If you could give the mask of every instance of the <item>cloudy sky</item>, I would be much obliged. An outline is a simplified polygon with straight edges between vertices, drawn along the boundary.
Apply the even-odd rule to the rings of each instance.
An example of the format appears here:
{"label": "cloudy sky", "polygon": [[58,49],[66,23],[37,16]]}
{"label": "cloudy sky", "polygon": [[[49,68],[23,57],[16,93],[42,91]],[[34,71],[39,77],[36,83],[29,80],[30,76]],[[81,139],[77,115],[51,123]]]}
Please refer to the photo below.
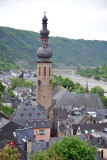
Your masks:
{"label": "cloudy sky", "polygon": [[55,36],[66,37],[72,39],[79,39],[100,40],[106,40],[107,42],[107,0],[0,0],[0,26],[5,26],[14,28],[19,29],[29,30],[37,32],[39,32],[41,28],[41,20],[43,16],[45,11],[48,18],[48,28],[50,31],[50,36]]}

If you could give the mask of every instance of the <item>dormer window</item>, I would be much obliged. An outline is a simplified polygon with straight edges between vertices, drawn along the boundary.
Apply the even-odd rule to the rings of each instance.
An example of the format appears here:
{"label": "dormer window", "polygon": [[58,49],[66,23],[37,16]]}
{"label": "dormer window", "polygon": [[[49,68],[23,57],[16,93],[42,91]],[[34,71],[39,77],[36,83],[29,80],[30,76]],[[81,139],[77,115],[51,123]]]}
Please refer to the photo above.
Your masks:
{"label": "dormer window", "polygon": [[30,118],[32,115],[32,113],[29,113]]}
{"label": "dormer window", "polygon": [[90,112],[92,111],[88,112],[87,112],[89,116],[97,117],[96,112]]}
{"label": "dormer window", "polygon": [[29,123],[30,122],[26,121],[26,125],[29,125]]}
{"label": "dormer window", "polygon": [[91,132],[94,133],[96,131],[93,129],[91,129]]}
{"label": "dormer window", "polygon": [[98,139],[98,144],[100,144],[101,143],[101,139]]}
{"label": "dormer window", "polygon": [[88,130],[84,130],[85,133],[88,134]]}
{"label": "dormer window", "polygon": [[23,113],[21,113],[20,116],[23,117]]}
{"label": "dormer window", "polygon": [[36,126],[36,121],[33,122],[34,126]]}
{"label": "dormer window", "polygon": [[41,125],[45,124],[44,123],[44,121],[41,121]]}
{"label": "dormer window", "polygon": [[104,131],[107,132],[107,128],[104,128]]}
{"label": "dormer window", "polygon": [[40,113],[38,111],[37,115],[40,116]]}

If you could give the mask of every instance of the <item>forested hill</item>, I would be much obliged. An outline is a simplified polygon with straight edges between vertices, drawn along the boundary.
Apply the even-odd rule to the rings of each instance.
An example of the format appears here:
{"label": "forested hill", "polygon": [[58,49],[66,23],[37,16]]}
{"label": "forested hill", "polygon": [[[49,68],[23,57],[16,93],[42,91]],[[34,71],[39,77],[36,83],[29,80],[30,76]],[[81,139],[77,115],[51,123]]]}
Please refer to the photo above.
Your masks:
{"label": "forested hill", "polygon": [[[100,41],[94,40],[96,41],[84,40],[76,40],[58,37],[50,37],[49,42],[49,46],[53,51],[53,65],[54,67],[65,66],[69,67],[76,66],[86,66],[86,67],[102,65],[107,64],[107,41]],[[15,64],[21,65],[20,64],[24,66],[25,68],[29,66],[35,68],[36,64],[37,57],[36,54],[37,49],[40,45],[40,37],[39,33],[37,33],[30,31],[19,30],[11,28],[4,27],[0,27],[0,70],[6,70],[12,68],[17,68],[19,67]]]}

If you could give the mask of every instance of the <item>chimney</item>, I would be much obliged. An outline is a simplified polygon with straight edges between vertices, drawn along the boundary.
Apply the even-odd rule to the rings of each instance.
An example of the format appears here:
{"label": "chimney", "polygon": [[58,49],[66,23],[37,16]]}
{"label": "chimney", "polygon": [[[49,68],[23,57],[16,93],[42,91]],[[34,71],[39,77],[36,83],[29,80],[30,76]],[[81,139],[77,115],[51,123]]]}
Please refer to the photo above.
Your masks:
{"label": "chimney", "polygon": [[90,139],[90,133],[88,133],[87,138]]}
{"label": "chimney", "polygon": [[29,139],[27,142],[27,153],[31,153],[32,149],[32,141]]}

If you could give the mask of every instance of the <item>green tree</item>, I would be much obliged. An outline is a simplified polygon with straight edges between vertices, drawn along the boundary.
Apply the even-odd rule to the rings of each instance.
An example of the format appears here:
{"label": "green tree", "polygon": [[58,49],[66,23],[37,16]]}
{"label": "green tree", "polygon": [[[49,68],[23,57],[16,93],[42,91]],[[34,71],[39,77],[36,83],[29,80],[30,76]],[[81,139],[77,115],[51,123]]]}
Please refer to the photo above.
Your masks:
{"label": "green tree", "polygon": [[74,85],[73,81],[68,78],[65,78],[63,81],[63,87],[66,88],[71,89],[69,88],[73,89]]}
{"label": "green tree", "polygon": [[33,90],[34,81],[33,83],[33,81],[25,80],[23,82],[23,87],[28,87],[32,89]]}
{"label": "green tree", "polygon": [[22,85],[22,79],[18,77],[14,77],[16,78],[12,78],[11,81],[11,85],[12,89],[15,89],[17,87],[21,87]]}
{"label": "green tree", "polygon": [[101,99],[105,107],[107,108],[107,97],[103,96],[101,96]]}
{"label": "green tree", "polygon": [[104,96],[104,89],[103,88],[99,86],[94,86],[96,87],[91,88],[90,93],[95,93],[99,95],[99,97]]}
{"label": "green tree", "polygon": [[0,82],[0,92],[1,92],[5,90],[5,86]]}
{"label": "green tree", "polygon": [[81,86],[75,90],[72,90],[76,93],[85,93],[86,92],[84,87],[82,86]]}
{"label": "green tree", "polygon": [[7,106],[2,106],[1,102],[0,104],[0,110],[9,115],[11,115],[14,111],[15,110],[11,107]]}
{"label": "green tree", "polygon": [[[37,156],[37,160],[51,160],[53,157],[53,153],[55,153],[58,159],[59,160],[59,159],[66,160],[95,160],[95,153],[97,152],[96,150],[96,146],[91,146],[89,147],[86,141],[81,140],[77,137],[68,136],[70,137],[64,137],[58,142],[54,142],[54,144],[45,152],[41,154],[37,152],[35,155],[35,156],[32,156],[32,158],[36,159]],[[44,158],[45,154],[48,157],[46,157],[47,159]],[[57,158],[52,159],[54,160]],[[32,160],[34,159],[30,159]]]}
{"label": "green tree", "polygon": [[18,149],[14,147],[11,147],[8,145],[6,146],[2,149],[0,151],[0,160],[20,160],[21,155],[18,151]]}
{"label": "green tree", "polygon": [[15,96],[13,92],[14,91],[11,91],[7,93],[9,94],[11,98],[14,98]]}
{"label": "green tree", "polygon": [[56,79],[52,79],[52,89],[54,89],[58,83]]}

